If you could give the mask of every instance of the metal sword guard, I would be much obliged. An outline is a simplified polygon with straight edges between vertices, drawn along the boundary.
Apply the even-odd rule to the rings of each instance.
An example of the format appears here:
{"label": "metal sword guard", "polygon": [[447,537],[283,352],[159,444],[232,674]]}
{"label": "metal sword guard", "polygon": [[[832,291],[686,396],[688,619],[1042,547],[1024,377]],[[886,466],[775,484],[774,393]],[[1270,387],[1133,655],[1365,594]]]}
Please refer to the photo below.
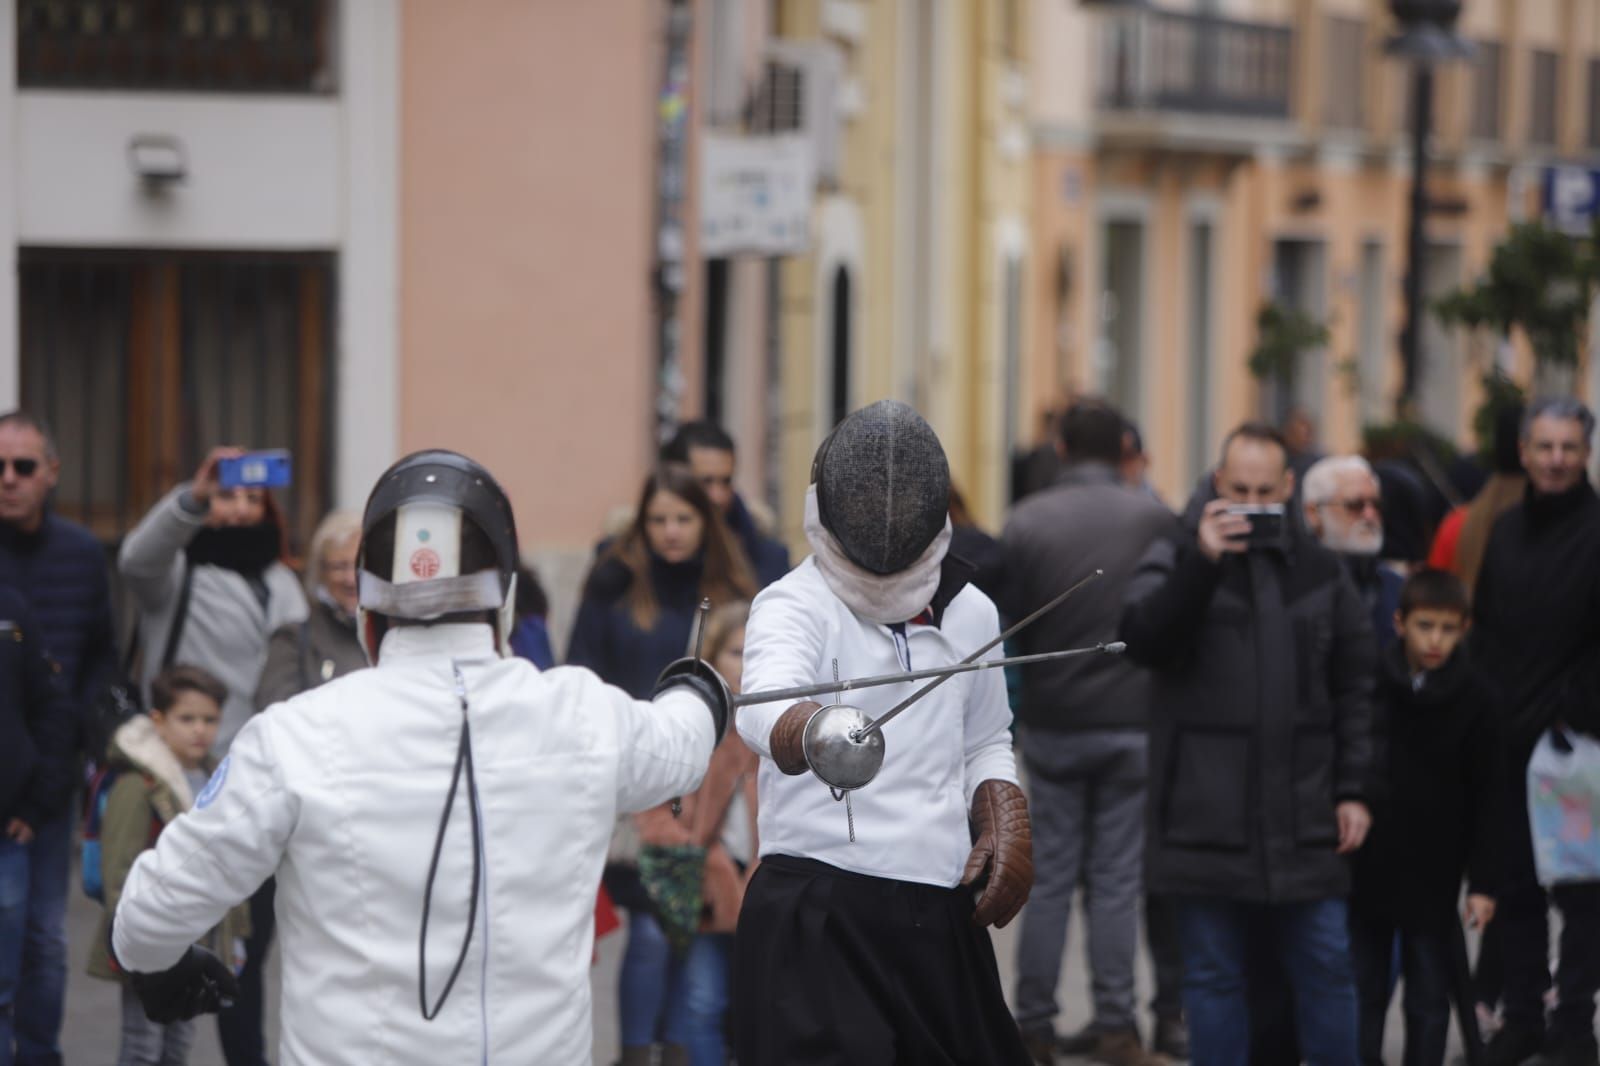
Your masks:
{"label": "metal sword guard", "polygon": [[873,720],[861,709],[843,704],[834,704],[821,708],[810,717],[802,736],[802,750],[808,766],[819,779],[834,789],[847,792],[859,789],[873,780],[883,765],[885,747],[882,732],[863,733]]}

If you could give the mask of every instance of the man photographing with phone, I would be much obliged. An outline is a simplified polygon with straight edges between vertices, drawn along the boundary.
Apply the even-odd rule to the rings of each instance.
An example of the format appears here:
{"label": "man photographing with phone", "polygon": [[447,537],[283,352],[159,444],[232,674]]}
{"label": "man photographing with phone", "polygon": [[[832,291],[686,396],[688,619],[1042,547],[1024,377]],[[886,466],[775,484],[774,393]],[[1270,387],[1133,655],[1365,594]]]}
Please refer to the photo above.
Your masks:
{"label": "man photographing with phone", "polygon": [[1219,497],[1205,506],[1194,532],[1153,545],[1130,582],[1120,636],[1132,657],[1156,671],[1156,694],[1152,706],[1146,872],[1147,891],[1175,897],[1184,959],[1184,996],[1195,1066],[1250,1061],[1247,932],[1269,928],[1294,992],[1295,1018],[1306,1060],[1314,1066],[1356,1066],[1357,1005],[1347,935],[1348,856],[1362,845],[1370,820],[1364,797],[1370,763],[1375,646],[1368,614],[1338,558],[1284,516],[1295,485],[1282,436],[1268,426],[1246,423],[1227,436],[1214,484]]}

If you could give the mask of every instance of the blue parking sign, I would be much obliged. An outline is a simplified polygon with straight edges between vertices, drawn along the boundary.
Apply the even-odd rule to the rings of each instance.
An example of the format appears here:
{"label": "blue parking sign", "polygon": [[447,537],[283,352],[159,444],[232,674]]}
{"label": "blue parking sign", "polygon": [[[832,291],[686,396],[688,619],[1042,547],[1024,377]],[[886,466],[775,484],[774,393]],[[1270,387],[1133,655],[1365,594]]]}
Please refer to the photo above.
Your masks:
{"label": "blue parking sign", "polygon": [[1551,227],[1575,236],[1587,235],[1591,230],[1596,215],[1600,213],[1600,172],[1582,167],[1548,167],[1544,173],[1543,190],[1543,214]]}

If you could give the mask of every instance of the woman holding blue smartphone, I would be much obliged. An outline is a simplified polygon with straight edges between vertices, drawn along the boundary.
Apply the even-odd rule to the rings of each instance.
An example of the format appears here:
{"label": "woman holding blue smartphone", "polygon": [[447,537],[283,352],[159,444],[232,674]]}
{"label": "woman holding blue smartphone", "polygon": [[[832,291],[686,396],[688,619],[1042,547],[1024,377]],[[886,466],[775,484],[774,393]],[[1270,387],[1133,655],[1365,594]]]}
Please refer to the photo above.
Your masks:
{"label": "woman holding blue smartphone", "polygon": [[[309,612],[299,579],[285,562],[285,531],[275,502],[265,484],[239,484],[236,474],[264,464],[241,462],[249,453],[234,446],[212,449],[191,481],[179,485],[165,495],[124,539],[118,561],[120,575],[138,607],[138,625],[144,653],[140,677],[143,687],[167,665],[196,665],[219,679],[228,688],[214,754],[224,758],[234,736],[254,712],[254,695],[274,630],[304,620]],[[228,1066],[265,1066],[262,1020],[262,967],[272,928],[272,882],[267,882],[251,901],[252,924],[238,1002],[219,1014],[219,1032]],[[230,474],[226,485],[221,473],[225,466]]]}

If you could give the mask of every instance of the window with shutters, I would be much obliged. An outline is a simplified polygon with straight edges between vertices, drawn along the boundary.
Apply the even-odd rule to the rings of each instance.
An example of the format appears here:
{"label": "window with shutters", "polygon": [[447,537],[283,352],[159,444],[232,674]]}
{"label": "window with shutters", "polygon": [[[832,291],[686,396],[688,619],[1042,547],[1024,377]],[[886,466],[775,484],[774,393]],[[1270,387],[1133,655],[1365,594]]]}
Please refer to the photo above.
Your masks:
{"label": "window with shutters", "polygon": [[1330,15],[1325,20],[1325,74],[1323,98],[1323,119],[1326,126],[1333,129],[1357,130],[1365,125],[1365,58],[1367,53],[1366,24],[1363,20]]}
{"label": "window with shutters", "polygon": [[19,252],[20,370],[22,405],[52,426],[60,446],[62,465],[55,506],[108,542],[120,537],[165,492],[190,474],[214,445],[233,442],[249,448],[289,448],[293,454],[293,484],[275,494],[288,519],[294,543],[302,547],[331,500],[334,264],[327,254],[221,253],[23,248]]}
{"label": "window with shutters", "polygon": [[1533,50],[1531,60],[1532,91],[1530,95],[1529,144],[1540,147],[1552,147],[1556,145],[1559,127],[1559,56],[1555,51]]}
{"label": "window with shutters", "polygon": [[334,51],[335,0],[16,0],[17,83],[23,88],[163,90],[252,93],[332,93],[335,89]]}
{"label": "window with shutters", "polygon": [[750,127],[753,132],[764,133],[796,132],[803,129],[804,111],[804,71],[802,67],[770,59],[766,64],[763,78],[752,103]]}
{"label": "window with shutters", "polygon": [[1500,140],[1502,133],[1503,46],[1497,42],[1479,41],[1475,43],[1477,52],[1472,71],[1472,90],[1470,124],[1471,138],[1484,141]]}

